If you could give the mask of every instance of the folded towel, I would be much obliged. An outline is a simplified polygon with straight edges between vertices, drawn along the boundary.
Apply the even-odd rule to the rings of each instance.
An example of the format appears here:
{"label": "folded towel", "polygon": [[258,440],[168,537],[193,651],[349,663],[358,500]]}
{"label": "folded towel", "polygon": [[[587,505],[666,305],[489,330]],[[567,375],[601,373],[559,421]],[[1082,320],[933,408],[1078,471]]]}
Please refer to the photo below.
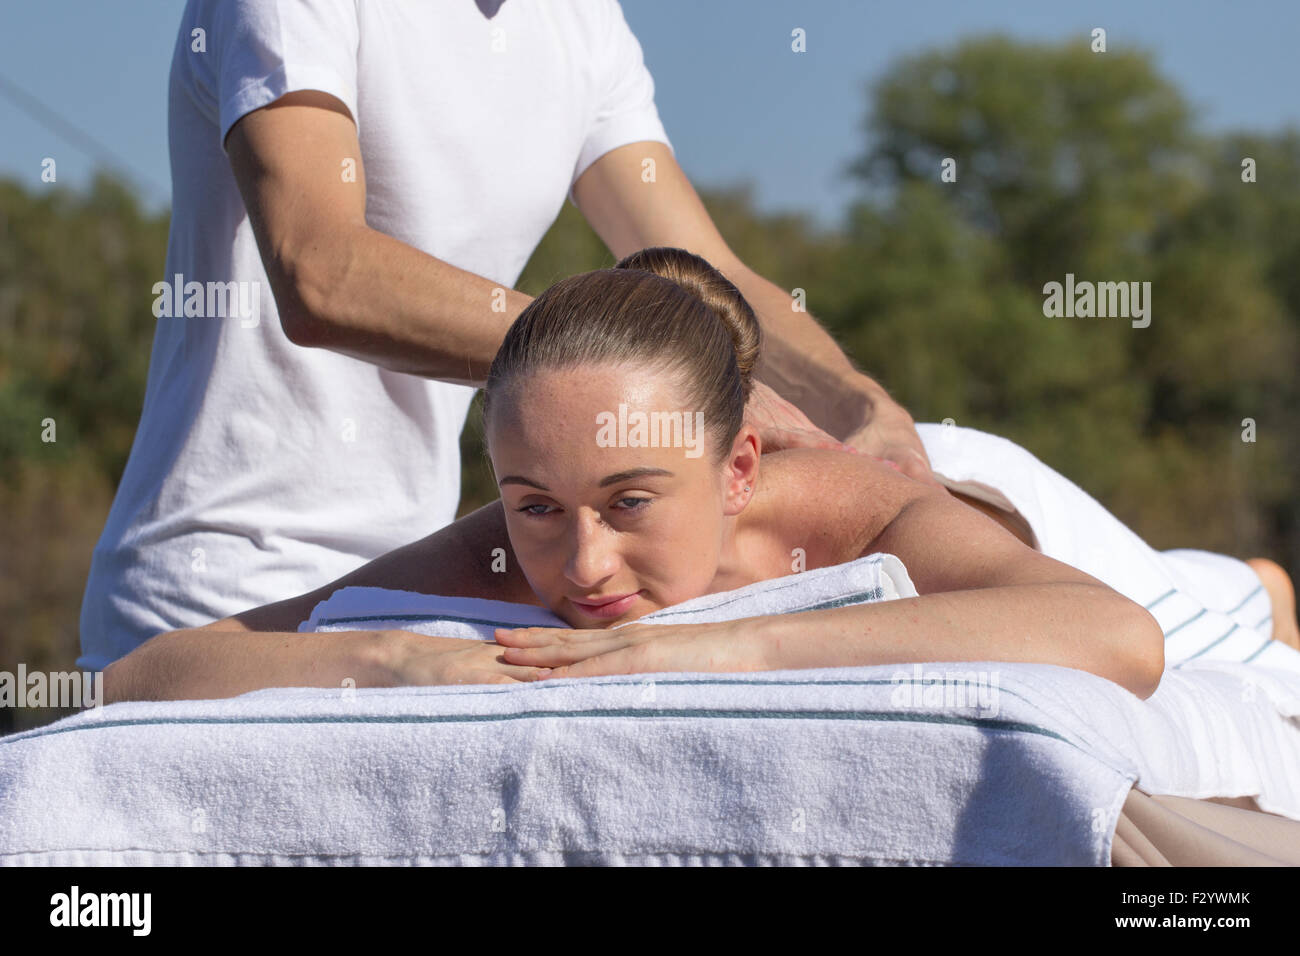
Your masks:
{"label": "folded towel", "polygon": [[[901,561],[891,554],[874,554],[840,565],[792,574],[729,591],[709,594],[656,611],[637,619],[637,623],[688,623],[738,619],[776,613],[789,613],[916,596],[916,590]],[[569,627],[567,623],[544,608],[499,601],[429,595],[370,587],[348,587],[337,591],[314,608],[308,619],[298,626],[299,632],[359,630],[402,629],[433,636],[458,637],[491,641],[496,627]]]}
{"label": "folded towel", "polygon": [[[1254,795],[1263,809],[1300,820],[1300,724],[1279,715],[1300,713],[1300,677],[1229,663],[1195,662],[1171,674],[1147,702],[1094,674],[1046,665],[972,663],[724,674],[635,675],[520,684],[370,689],[275,688],[224,700],[118,703],[0,739],[0,865],[423,863],[748,864],[924,863],[988,865],[1108,865],[1116,820],[1130,788],[1189,797]],[[956,701],[947,691],[952,675],[983,674],[997,692],[996,709]]]}
{"label": "folded towel", "polygon": [[0,741],[0,863],[21,865],[446,863],[547,864],[842,864],[1107,865],[1112,831],[1135,774],[1126,760],[1117,766],[1088,747],[1071,712],[1056,722],[1057,703],[1094,697],[1112,705],[1132,695],[1098,677],[1061,668],[1039,668],[1028,687],[1004,670],[999,713],[926,701],[923,684],[891,667],[559,680],[524,684],[340,690],[296,688],[259,691],[228,700],[121,703]]}
{"label": "folded towel", "polygon": [[1042,553],[1084,571],[1148,609],[1164,629],[1166,668],[1178,668],[1193,660],[1234,661],[1300,673],[1300,652],[1271,638],[1272,618],[1269,598],[1255,572],[1243,562],[1225,555],[1189,549],[1155,551],[1086,492],[1013,442],[977,430],[948,425],[920,424],[916,426],[937,476],[948,486],[1018,510],[1032,528]]}

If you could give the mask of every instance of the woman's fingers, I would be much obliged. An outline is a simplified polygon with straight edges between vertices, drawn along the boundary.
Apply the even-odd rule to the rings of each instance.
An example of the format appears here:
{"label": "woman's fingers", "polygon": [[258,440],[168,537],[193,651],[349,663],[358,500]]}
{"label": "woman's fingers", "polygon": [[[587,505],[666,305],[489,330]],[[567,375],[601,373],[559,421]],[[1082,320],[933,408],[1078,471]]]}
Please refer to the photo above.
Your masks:
{"label": "woman's fingers", "polygon": [[542,646],[522,647],[505,647],[503,651],[504,658],[507,663],[534,667],[553,668],[576,663],[597,655],[608,653],[626,646],[627,642],[623,637],[607,635],[601,640],[594,639],[574,644],[554,644]]}
{"label": "woman's fingers", "polygon": [[560,643],[582,642],[586,640],[598,640],[608,635],[608,631],[545,627],[531,627],[527,628],[496,628],[495,633],[495,642],[503,646],[520,647],[540,647]]}
{"label": "woman's fingers", "polygon": [[607,653],[595,655],[576,663],[555,668],[538,678],[547,680],[560,678],[605,676],[644,673],[644,664],[637,659],[634,653],[637,648],[620,648]]}
{"label": "woman's fingers", "polygon": [[499,684],[504,683],[508,684],[534,682],[541,679],[543,675],[537,668],[515,668],[507,667],[502,671],[489,674],[483,678],[482,683]]}
{"label": "woman's fingers", "polygon": [[508,663],[502,666],[502,675],[511,682],[532,682],[541,678],[541,667],[516,665]]}
{"label": "woman's fingers", "polygon": [[627,646],[632,635],[618,633],[618,629],[596,629],[592,630],[536,627],[537,628],[496,629],[496,641],[502,648],[502,659],[509,664],[534,668],[557,668],[575,664],[597,655],[607,654]]}

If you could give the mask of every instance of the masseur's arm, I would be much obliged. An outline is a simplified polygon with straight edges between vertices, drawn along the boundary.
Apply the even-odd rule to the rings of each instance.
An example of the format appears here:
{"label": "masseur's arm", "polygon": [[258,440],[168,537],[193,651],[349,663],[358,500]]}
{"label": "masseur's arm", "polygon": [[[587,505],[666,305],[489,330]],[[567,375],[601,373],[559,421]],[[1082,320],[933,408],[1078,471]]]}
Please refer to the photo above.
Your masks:
{"label": "masseur's arm", "polygon": [[[617,258],[652,245],[684,248],[707,259],[738,287],[757,314],[764,331],[764,354],[758,378],[800,409],[820,428],[868,453],[893,461],[909,476],[929,480],[929,462],[910,415],[871,378],[857,370],[833,339],[808,312],[794,311],[792,295],[751,270],[730,250],[668,146],[651,140],[622,146],[607,153],[587,169],[574,185],[574,202]],[[646,159],[654,160],[654,182],[642,181],[643,165]]]}
{"label": "masseur's arm", "polygon": [[[532,298],[437,259],[368,226],[365,220],[365,176],[354,121],[341,101],[323,92],[303,91],[287,95],[237,121],[226,140],[230,162],[253,227],[286,335],[299,346],[326,348],[394,370],[462,384],[481,385],[507,328]],[[727,246],[666,145],[643,141],[611,150],[588,167],[573,188],[579,209],[617,257],[653,245],[677,246],[701,254],[736,283],[756,311],[767,335],[760,378],[809,416],[815,424],[866,452],[894,461],[911,477],[928,478],[928,462],[910,416],[874,381],[857,370],[811,315],[791,310],[792,297],[745,267]],[[641,159],[654,158],[658,166],[656,183],[641,182]],[[344,160],[355,161],[355,181],[343,180]]]}
{"label": "masseur's arm", "polygon": [[[480,275],[462,270],[366,225],[366,185],[356,127],[345,105],[322,91],[293,92],[243,117],[231,129],[226,142],[229,159],[254,231],[286,336],[297,345],[330,349],[396,371],[480,387],[508,327],[532,298]],[[355,162],[355,181],[343,180],[344,160]]]}
{"label": "masseur's arm", "polygon": [[458,639],[427,638],[407,632],[296,633],[296,629],[318,603],[340,588],[357,585],[536,604],[536,598],[519,569],[508,539],[501,502],[496,500],[423,539],[386,554],[330,584],[303,595],[258,608],[201,627],[158,634],[104,670],[104,702],[227,697],[266,687],[295,686],[338,687],[349,677],[360,687],[416,683],[443,683],[458,679],[437,652],[449,647],[454,658],[482,652],[488,656],[472,661],[474,668],[459,674],[481,682],[504,676],[527,677],[526,669],[492,663],[490,647]]}

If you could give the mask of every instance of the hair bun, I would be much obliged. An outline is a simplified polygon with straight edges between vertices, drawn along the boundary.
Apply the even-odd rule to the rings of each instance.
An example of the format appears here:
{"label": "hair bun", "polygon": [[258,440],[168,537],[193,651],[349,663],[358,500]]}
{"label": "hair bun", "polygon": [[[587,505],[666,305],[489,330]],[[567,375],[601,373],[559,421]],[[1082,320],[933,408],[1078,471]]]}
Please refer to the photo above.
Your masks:
{"label": "hair bun", "polygon": [[715,267],[702,257],[683,249],[674,247],[649,247],[630,254],[619,261],[614,268],[645,270],[669,280],[708,306],[728,329],[747,398],[761,352],[762,340],[761,327],[754,312],[738,288]]}

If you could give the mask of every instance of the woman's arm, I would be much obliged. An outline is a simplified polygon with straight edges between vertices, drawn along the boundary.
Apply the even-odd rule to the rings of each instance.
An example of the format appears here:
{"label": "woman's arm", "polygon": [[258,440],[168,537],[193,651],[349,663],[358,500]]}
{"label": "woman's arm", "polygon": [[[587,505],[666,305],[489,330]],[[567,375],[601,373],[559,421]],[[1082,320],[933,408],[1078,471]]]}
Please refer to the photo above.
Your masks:
{"label": "woman's arm", "polygon": [[1164,669],[1164,635],[1148,611],[1089,575],[1030,548],[995,521],[941,490],[914,486],[913,493],[881,531],[861,549],[862,554],[888,552],[900,557],[921,597],[823,612],[809,639],[796,640],[797,617],[786,615],[766,626],[768,649],[782,667],[838,666],[832,663],[800,663],[814,653],[821,660],[848,654],[857,663],[980,660],[1053,664],[1085,670],[1111,680],[1144,698],[1155,691]]}
{"label": "woman's arm", "polygon": [[[1145,699],[1157,689],[1163,668],[1163,635],[1154,621],[1148,626],[1143,609],[1100,584],[1055,583],[1036,585],[1016,585],[937,594],[875,604],[736,622],[742,635],[757,623],[752,639],[764,670],[922,662],[995,661],[1053,664],[1087,671],[1110,680]],[[816,620],[799,620],[815,614]]]}
{"label": "woman's arm", "polygon": [[262,688],[280,686],[343,687],[349,678],[355,686],[384,686],[388,679],[379,654],[381,632],[344,632],[317,634],[233,632],[198,628],[161,633],[109,665],[104,671],[104,704],[136,700],[212,699],[230,697]]}
{"label": "woman's arm", "polygon": [[295,632],[298,625],[308,618],[315,605],[345,586],[367,586],[455,596],[491,599],[516,603],[537,604],[537,599],[519,568],[510,543],[501,502],[499,498],[430,535],[385,554],[329,584],[305,594],[249,610],[205,626],[209,629],[230,631]]}
{"label": "woman's arm", "polygon": [[[420,682],[410,678],[428,674],[428,661],[422,659],[439,639],[399,632],[351,632],[303,634],[295,630],[317,604],[342,587],[357,585],[536,604],[536,598],[516,564],[499,499],[421,540],[388,553],[322,588],[199,627],[159,634],[104,669],[105,701],[226,697],[270,686],[338,686],[350,676],[358,687]],[[498,672],[506,676],[523,673],[500,665]],[[465,646],[463,641],[455,645],[438,645],[449,650]]]}
{"label": "woman's arm", "polygon": [[458,638],[431,637],[403,630],[324,633],[247,633],[192,629],[158,635],[104,671],[104,703],[137,700],[211,699],[229,697],[268,687],[376,687],[478,683],[513,683],[538,679],[537,668],[505,662],[498,644]]}
{"label": "woman's arm", "polygon": [[889,552],[901,557],[921,596],[879,603],[692,626],[634,625],[609,631],[576,631],[553,635],[541,628],[498,633],[498,643],[510,645],[503,659],[512,663],[554,668],[549,677],[665,671],[735,671],[955,661],[993,661],[1045,663],[1085,670],[1110,680],[1144,698],[1154,693],[1164,669],[1163,633],[1148,611],[1085,574],[1028,548],[995,522],[944,493],[922,489],[862,552]]}

